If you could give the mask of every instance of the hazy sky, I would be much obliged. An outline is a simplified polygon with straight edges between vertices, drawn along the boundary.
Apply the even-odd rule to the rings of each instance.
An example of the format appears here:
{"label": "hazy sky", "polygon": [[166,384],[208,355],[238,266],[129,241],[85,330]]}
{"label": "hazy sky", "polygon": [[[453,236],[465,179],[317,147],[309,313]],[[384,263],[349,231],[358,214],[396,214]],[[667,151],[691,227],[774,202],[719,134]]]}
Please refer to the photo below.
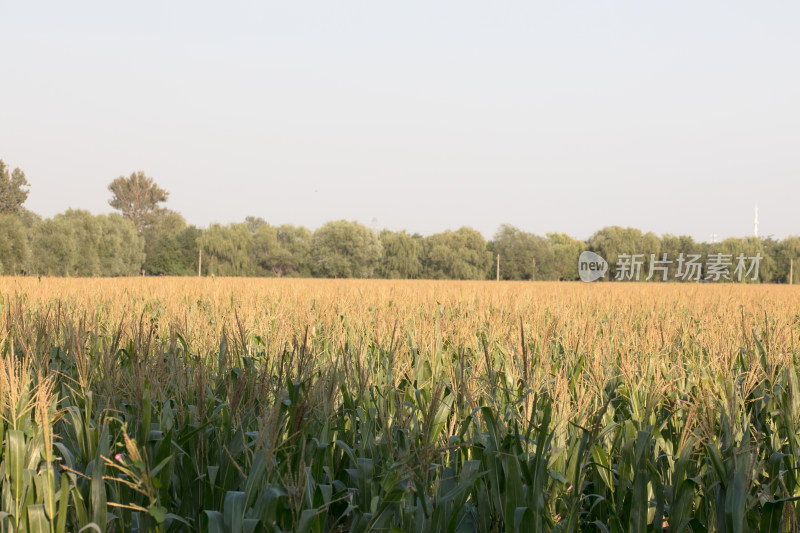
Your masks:
{"label": "hazy sky", "polygon": [[721,237],[751,235],[754,203],[759,204],[761,234],[800,235],[800,2],[620,1],[476,2],[348,1],[215,2],[3,2],[0,8],[0,158],[25,171],[32,190],[26,207],[47,217],[71,207],[110,213],[108,183],[140,169],[171,193],[168,205],[194,224],[241,221],[248,215],[315,228],[327,221],[345,218],[373,226],[428,234],[468,224],[490,238],[503,222],[540,234],[559,230],[583,239],[603,226],[615,224],[708,240],[712,231]]}

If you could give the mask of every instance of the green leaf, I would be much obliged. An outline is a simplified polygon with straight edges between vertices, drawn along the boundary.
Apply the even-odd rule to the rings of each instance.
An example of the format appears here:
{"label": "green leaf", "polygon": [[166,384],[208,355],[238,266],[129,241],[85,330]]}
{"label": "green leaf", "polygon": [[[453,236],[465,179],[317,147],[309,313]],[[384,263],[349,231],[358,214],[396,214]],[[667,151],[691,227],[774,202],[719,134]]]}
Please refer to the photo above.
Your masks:
{"label": "green leaf", "polygon": [[50,533],[50,522],[46,517],[44,504],[35,504],[27,506],[28,524],[28,533]]}
{"label": "green leaf", "polygon": [[165,520],[167,515],[167,510],[164,506],[154,505],[149,507],[148,512],[156,521],[158,524],[162,524]]}
{"label": "green leaf", "polygon": [[226,533],[226,529],[223,515],[220,512],[211,510],[205,510],[204,514],[206,525],[205,531],[208,533]]}
{"label": "green leaf", "polygon": [[226,529],[229,533],[242,533],[245,508],[244,509],[245,499],[245,493],[238,491],[227,491],[225,498],[223,512],[224,522]]}
{"label": "green leaf", "polygon": [[11,492],[14,500],[19,501],[23,498],[23,479],[25,467],[25,436],[23,431],[14,429],[10,429],[7,433],[8,446],[7,463],[6,467],[11,479]]}

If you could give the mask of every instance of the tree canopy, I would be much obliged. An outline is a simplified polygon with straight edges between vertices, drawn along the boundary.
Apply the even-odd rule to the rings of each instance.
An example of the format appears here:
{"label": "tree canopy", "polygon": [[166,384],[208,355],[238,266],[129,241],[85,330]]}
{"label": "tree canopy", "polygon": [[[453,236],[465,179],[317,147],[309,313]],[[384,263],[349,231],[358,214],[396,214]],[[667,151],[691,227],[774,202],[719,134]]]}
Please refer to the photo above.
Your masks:
{"label": "tree canopy", "polygon": [[29,185],[26,179],[24,172],[17,168],[10,172],[3,160],[0,160],[0,214],[19,214],[22,209],[22,205],[27,199],[29,192]]}
{"label": "tree canopy", "polygon": [[487,279],[491,263],[491,254],[488,250],[486,241],[478,231],[467,227],[462,227],[455,231],[447,231],[430,236],[424,240],[425,255],[424,268],[424,276],[435,279]]}
{"label": "tree canopy", "polygon": [[399,279],[411,279],[419,277],[422,269],[421,259],[423,246],[421,237],[409,235],[406,231],[395,232],[388,230],[384,230],[378,235],[383,249],[383,255],[378,268],[378,273],[382,278]]}
{"label": "tree canopy", "polygon": [[160,208],[160,204],[167,200],[169,193],[162,189],[154,183],[153,179],[146,176],[143,171],[133,173],[128,177],[121,176],[112,181],[108,188],[113,196],[109,203],[113,208],[118,210],[127,218],[133,221],[136,229],[141,234],[147,226],[154,223]]}
{"label": "tree canopy", "polygon": [[253,275],[251,233],[246,223],[235,223],[230,225],[213,224],[206,230],[198,240],[201,247],[207,254],[207,271],[211,274],[224,276]]}
{"label": "tree canopy", "polygon": [[[554,264],[554,253],[552,247],[546,238],[522,231],[510,225],[502,225],[495,235],[490,247],[492,252],[501,255],[500,278],[507,280],[519,280],[552,279],[555,271]],[[492,262],[492,276],[496,277],[497,262]]]}
{"label": "tree canopy", "polygon": [[0,275],[14,275],[24,273],[25,271],[29,253],[26,230],[21,220],[16,216],[9,214],[0,214]]}
{"label": "tree canopy", "polygon": [[132,222],[117,214],[95,216],[87,211],[71,209],[37,225],[33,232],[31,243],[33,262],[31,272],[41,275],[70,276],[123,276],[138,275],[144,259],[144,241],[136,231]]}
{"label": "tree canopy", "polygon": [[586,243],[563,233],[548,233],[547,237],[553,252],[553,271],[554,279],[559,280],[570,281],[579,279],[577,260],[576,259],[587,247]]}
{"label": "tree canopy", "polygon": [[[464,227],[427,236],[400,231],[383,230],[378,233],[357,222],[344,220],[329,222],[313,231],[302,226],[269,224],[263,217],[247,216],[241,223],[211,224],[207,229],[188,225],[182,215],[164,206],[169,194],[141,171],[114,180],[108,187],[113,197],[108,203],[122,214],[96,215],[74,208],[44,220],[22,206],[28,197],[29,185],[21,169],[10,170],[0,159],[0,275],[118,276],[127,275],[195,275],[198,271],[198,252],[203,250],[202,273],[224,276],[300,276],[411,279],[494,279],[497,275],[496,256],[500,255],[500,278],[506,280],[578,280],[578,256],[587,249],[601,255],[614,268],[605,279],[634,279],[627,275],[619,276],[624,267],[639,269],[638,280],[717,281],[708,277],[706,269],[713,273],[710,257],[729,264],[732,279],[739,255],[743,258],[761,257],[756,280],[750,276],[742,282],[800,282],[800,236],[791,236],[779,241],[771,237],[728,238],[718,243],[695,242],[690,236],[665,234],[660,236],[631,227],[609,226],[596,231],[588,240],[580,240],[559,232],[540,236],[504,223],[488,243],[476,229]],[[680,277],[679,270],[691,256],[694,275]],[[649,261],[661,261],[664,255],[668,260],[654,269]],[[628,264],[619,265],[621,256]]]}
{"label": "tree canopy", "polygon": [[325,224],[314,233],[312,240],[311,254],[315,272],[319,275],[326,277],[359,278],[368,278],[373,276],[381,258],[382,250],[381,242],[372,230],[356,222],[341,220]]}

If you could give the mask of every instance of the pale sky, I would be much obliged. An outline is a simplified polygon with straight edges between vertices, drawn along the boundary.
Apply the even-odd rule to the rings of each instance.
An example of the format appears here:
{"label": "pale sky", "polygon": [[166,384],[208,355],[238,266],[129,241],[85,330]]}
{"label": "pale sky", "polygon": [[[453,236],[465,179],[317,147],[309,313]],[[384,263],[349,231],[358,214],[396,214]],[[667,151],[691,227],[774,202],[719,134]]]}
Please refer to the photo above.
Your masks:
{"label": "pale sky", "polygon": [[632,226],[658,233],[688,234],[700,240],[753,234],[753,204],[759,204],[760,234],[782,237],[800,233],[800,8],[799,2],[621,1],[475,2],[396,1],[166,2],[0,2],[0,160],[24,170],[32,188],[26,207],[47,217],[72,207],[110,213],[108,185],[115,177],[142,170],[171,194],[167,205],[198,226],[260,216],[272,224],[295,223],[314,229],[325,222],[345,218],[371,226],[429,234],[468,225],[490,237],[503,222],[539,234],[558,230],[582,239],[606,225]]}

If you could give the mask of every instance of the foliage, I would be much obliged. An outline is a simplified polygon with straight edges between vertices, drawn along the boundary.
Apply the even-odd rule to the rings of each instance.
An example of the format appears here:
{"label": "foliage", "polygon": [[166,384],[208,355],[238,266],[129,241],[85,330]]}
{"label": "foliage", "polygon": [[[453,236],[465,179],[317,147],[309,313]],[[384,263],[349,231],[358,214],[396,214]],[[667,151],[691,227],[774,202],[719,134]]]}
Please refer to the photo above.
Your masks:
{"label": "foliage", "polygon": [[378,236],[382,246],[383,253],[378,270],[379,277],[390,279],[411,279],[418,278],[421,272],[422,239],[417,236],[411,236],[406,231],[396,232],[388,230],[382,230]]}
{"label": "foliage", "polygon": [[548,233],[547,237],[553,251],[553,261],[554,279],[569,281],[573,281],[578,279],[577,257],[585,250],[587,246],[585,242],[575,239],[564,233]]}
{"label": "foliage", "polygon": [[95,216],[99,226],[99,237],[97,241],[97,245],[100,275],[107,276],[123,276],[138,275],[142,264],[145,258],[143,239],[137,234],[134,226],[128,220],[117,214]]}
{"label": "foliage", "polygon": [[[800,237],[792,236],[779,241],[771,238],[764,239],[763,243],[764,249],[764,254],[772,259],[772,275],[769,281],[778,282],[786,282],[790,281],[790,273],[793,277],[792,283],[800,283]],[[792,261],[794,264],[792,269]]]}
{"label": "foliage", "polygon": [[255,274],[281,277],[286,275],[291,276],[310,276],[310,253],[312,234],[306,228],[285,225],[277,227],[269,225],[261,219],[248,217],[248,226],[252,233],[252,246],[253,262],[258,268]]}
{"label": "foliage", "polygon": [[[744,239],[734,238],[726,239],[717,245],[710,245],[711,253],[720,253],[728,256],[731,263],[731,276],[734,281],[739,279],[734,275],[734,271],[737,265],[737,257],[741,255],[745,257],[754,257],[758,254],[763,258],[760,263],[758,273],[758,279],[754,280],[742,274],[742,282],[763,281],[772,279],[775,268],[775,264],[772,255],[768,254],[761,239],[757,237],[742,238]],[[792,241],[788,240],[786,245],[791,246]]]}
{"label": "foliage", "polygon": [[199,237],[198,242],[200,246],[207,254],[207,274],[229,276],[241,276],[252,275],[253,269],[251,249],[252,245],[250,231],[245,223],[229,224],[230,225],[213,224]]}
{"label": "foliage", "polygon": [[706,245],[700,243],[696,243],[693,238],[686,236],[678,236],[667,234],[662,236],[659,254],[661,255],[665,254],[675,262],[668,266],[668,279],[674,279],[677,273],[677,264],[676,260],[683,254],[684,258],[688,258],[691,254],[698,254],[705,256],[708,250]]}
{"label": "foliage", "polygon": [[125,276],[138,274],[144,258],[144,243],[142,237],[138,235],[132,222],[116,214],[95,216],[87,211],[77,210],[70,210],[42,222],[35,227],[31,241],[33,272],[42,275],[77,276]]}
{"label": "foliage", "polygon": [[27,232],[23,223],[17,216],[9,214],[0,214],[0,275],[12,275],[24,273],[26,268],[29,257],[29,252],[27,238]]}
{"label": "foliage", "polygon": [[[313,233],[303,226],[271,226],[261,217],[247,216],[244,223],[223,225],[213,224],[206,230],[187,225],[183,216],[162,206],[169,194],[141,171],[115,179],[108,187],[114,197],[108,203],[129,219],[142,239],[137,239],[115,218],[94,217],[86,211],[71,210],[45,221],[22,206],[28,195],[25,174],[18,168],[12,172],[0,161],[0,274],[27,273],[62,276],[114,276],[143,274],[185,276],[198,272],[199,252],[206,251],[203,273],[222,276],[377,277],[392,279],[496,279],[498,254],[501,280],[578,280],[577,260],[583,250],[598,252],[611,266],[619,263],[620,253],[638,257],[631,276],[656,281],[706,281],[706,263],[715,257],[728,268],[731,277],[711,280],[740,282],[735,272],[740,254],[751,267],[750,258],[760,255],[757,279],[745,279],[741,282],[777,283],[800,282],[800,274],[792,266],[795,259],[800,260],[800,237],[791,236],[779,241],[771,237],[730,238],[720,243],[697,243],[690,236],[657,235],[619,226],[604,227],[584,242],[562,233],[548,233],[546,238],[503,224],[488,244],[479,232],[468,227],[427,236],[384,230],[377,235],[361,224],[343,220],[327,223]],[[690,260],[701,266],[682,279],[678,275],[678,265]],[[667,261],[666,268],[650,271],[650,261]]]}
{"label": "foliage", "polygon": [[9,169],[4,162],[0,159],[0,215],[9,214],[19,214],[22,209],[22,205],[26,200],[29,194],[28,185],[24,172],[17,168],[9,173]]}
{"label": "foliage", "polygon": [[602,229],[593,234],[588,241],[589,249],[598,253],[610,263],[616,263],[620,254],[643,254],[648,259],[652,253],[658,256],[660,249],[660,240],[655,234],[649,232],[644,234],[636,228],[623,228],[619,226],[611,226]]}
{"label": "foliage", "polygon": [[184,275],[196,273],[198,247],[196,243],[196,234],[192,240],[192,235],[197,232],[196,228],[189,229],[184,218],[180,214],[164,208],[155,211],[148,217],[150,222],[142,232],[145,244],[145,260],[143,266],[146,273],[150,275]]}
{"label": "foliage", "polygon": [[260,275],[271,274],[279,276],[284,273],[282,267],[287,261],[287,251],[280,247],[277,235],[279,230],[260,219],[255,219],[248,217],[247,225],[252,235],[252,259],[254,264],[258,267]]}
{"label": "foliage", "polygon": [[487,248],[487,244],[481,234],[475,230],[467,227],[463,227],[455,231],[448,231],[427,237],[424,241],[425,256],[423,268],[425,277],[436,279],[486,279],[491,265],[491,255]]}
{"label": "foliage", "polygon": [[316,274],[324,277],[345,278],[368,278],[374,275],[382,254],[381,242],[372,230],[356,222],[342,220],[327,223],[315,231],[312,238],[311,255],[314,270]]}
{"label": "foliage", "polygon": [[167,200],[169,193],[162,189],[154,183],[153,179],[146,176],[143,171],[133,173],[128,177],[121,176],[112,181],[108,188],[113,195],[108,205],[118,210],[127,218],[133,221],[137,231],[141,234],[153,221],[153,216],[160,208],[160,204]]}
{"label": "foliage", "polygon": [[311,260],[312,233],[306,227],[289,225],[282,225],[277,228],[276,234],[278,245],[277,253],[269,268],[279,276],[287,275],[311,277]]}
{"label": "foliage", "polygon": [[[549,241],[542,237],[522,231],[510,225],[505,224],[500,227],[489,247],[492,254],[501,256],[500,267],[500,279],[509,280],[546,280],[555,278],[555,256]],[[492,262],[492,277],[497,278],[497,262]]]}

